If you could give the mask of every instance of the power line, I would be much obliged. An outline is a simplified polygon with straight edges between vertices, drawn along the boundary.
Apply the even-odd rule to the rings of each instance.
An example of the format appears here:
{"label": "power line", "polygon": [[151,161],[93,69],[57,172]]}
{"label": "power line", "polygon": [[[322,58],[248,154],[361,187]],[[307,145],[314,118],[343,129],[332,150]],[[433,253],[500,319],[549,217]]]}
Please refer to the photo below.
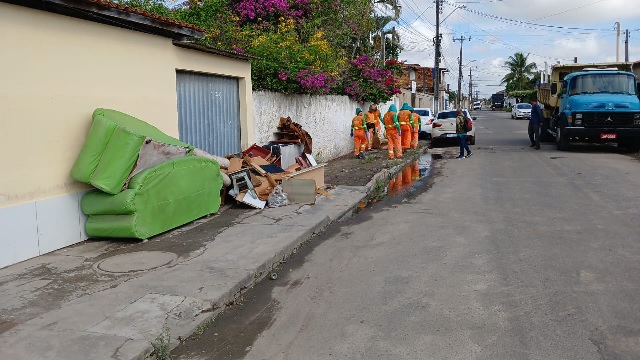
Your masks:
{"label": "power line", "polygon": [[[566,27],[553,25],[541,24],[520,20],[516,20],[482,12],[478,10],[468,8],[468,7],[464,5],[459,7],[468,12],[481,16],[496,20],[501,21],[511,22],[517,24],[523,24],[540,27],[554,29],[572,30],[587,31],[615,31],[610,29],[585,28],[573,27]],[[451,2],[447,0],[442,0],[453,6],[457,6],[458,4]]]}

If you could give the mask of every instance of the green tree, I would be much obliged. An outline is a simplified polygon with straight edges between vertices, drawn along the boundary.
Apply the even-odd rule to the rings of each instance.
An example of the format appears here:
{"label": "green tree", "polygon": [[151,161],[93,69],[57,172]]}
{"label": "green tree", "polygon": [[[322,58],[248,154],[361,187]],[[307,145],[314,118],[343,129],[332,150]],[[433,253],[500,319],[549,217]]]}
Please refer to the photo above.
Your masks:
{"label": "green tree", "polygon": [[538,66],[534,63],[528,63],[528,55],[519,52],[516,53],[507,60],[504,65],[509,71],[501,80],[501,84],[506,84],[506,89],[508,93],[513,91],[522,90],[530,90],[534,88],[536,84],[532,85],[531,81],[534,77]]}
{"label": "green tree", "polygon": [[456,100],[456,95],[457,97],[456,91],[452,90],[451,90],[448,95],[449,97],[449,102],[452,104],[454,104]]}

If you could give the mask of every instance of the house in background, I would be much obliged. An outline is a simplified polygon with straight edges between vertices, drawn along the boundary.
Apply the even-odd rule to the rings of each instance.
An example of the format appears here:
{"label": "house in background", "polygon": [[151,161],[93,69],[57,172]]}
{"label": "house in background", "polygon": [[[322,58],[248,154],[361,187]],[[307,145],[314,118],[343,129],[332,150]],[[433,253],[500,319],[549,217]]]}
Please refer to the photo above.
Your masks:
{"label": "house in background", "polygon": [[0,19],[1,45],[0,70],[3,85],[0,91],[0,238],[0,268],[85,240],[84,226],[85,218],[80,211],[79,200],[88,187],[71,179],[69,172],[82,146],[91,123],[91,114],[95,108],[110,108],[130,114],[155,126],[164,132],[213,154],[224,155],[237,152],[254,142],[253,106],[250,63],[245,55],[196,45],[188,40],[203,37],[202,29],[102,0],[0,0]]}
{"label": "house in background", "polygon": [[[397,85],[403,92],[397,96],[399,105],[406,102],[417,108],[430,108],[435,111],[434,96],[434,87],[433,74],[434,68],[422,66],[418,64],[403,64],[403,73],[396,80]],[[449,71],[445,68],[440,68],[440,104],[439,109],[444,110],[448,101],[444,98],[449,96],[446,92],[447,86],[445,79],[445,74]],[[415,81],[415,92],[412,96],[412,81]]]}

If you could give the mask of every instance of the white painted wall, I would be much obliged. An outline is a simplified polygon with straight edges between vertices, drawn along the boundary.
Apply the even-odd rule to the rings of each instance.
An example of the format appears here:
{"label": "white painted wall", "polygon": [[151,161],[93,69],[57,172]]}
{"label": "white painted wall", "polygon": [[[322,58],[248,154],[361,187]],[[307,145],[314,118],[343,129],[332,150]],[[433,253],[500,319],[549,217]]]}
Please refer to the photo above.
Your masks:
{"label": "white painted wall", "polygon": [[[350,135],[351,121],[355,115],[355,110],[358,106],[364,111],[368,110],[369,104],[360,104],[351,100],[346,96],[336,96],[286,95],[275,92],[253,92],[255,135],[256,144],[263,145],[276,138],[273,133],[277,130],[280,117],[290,117],[295,122],[300,124],[311,136],[313,140],[313,155],[318,162],[325,162],[353,151],[353,141]],[[383,115],[393,101],[387,104],[381,104],[379,108]]]}

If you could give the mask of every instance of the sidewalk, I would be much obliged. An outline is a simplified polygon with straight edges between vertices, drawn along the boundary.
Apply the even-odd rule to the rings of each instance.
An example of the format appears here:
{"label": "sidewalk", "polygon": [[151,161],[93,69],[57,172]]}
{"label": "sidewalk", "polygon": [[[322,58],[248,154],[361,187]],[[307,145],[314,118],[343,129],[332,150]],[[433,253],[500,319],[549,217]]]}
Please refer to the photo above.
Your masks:
{"label": "sidewalk", "polygon": [[89,241],[23,262],[0,270],[0,359],[28,360],[42,359],[88,360],[93,359],[146,359],[153,350],[153,344],[160,335],[171,335],[171,347],[191,334],[213,317],[244,290],[263,278],[299,246],[331,223],[350,216],[359,203],[374,186],[377,178],[385,178],[403,168],[404,164],[378,174],[366,186],[356,187],[339,186],[330,191],[333,197],[318,197],[315,205],[294,205],[262,210],[254,210],[228,207],[220,213],[143,242]]}

